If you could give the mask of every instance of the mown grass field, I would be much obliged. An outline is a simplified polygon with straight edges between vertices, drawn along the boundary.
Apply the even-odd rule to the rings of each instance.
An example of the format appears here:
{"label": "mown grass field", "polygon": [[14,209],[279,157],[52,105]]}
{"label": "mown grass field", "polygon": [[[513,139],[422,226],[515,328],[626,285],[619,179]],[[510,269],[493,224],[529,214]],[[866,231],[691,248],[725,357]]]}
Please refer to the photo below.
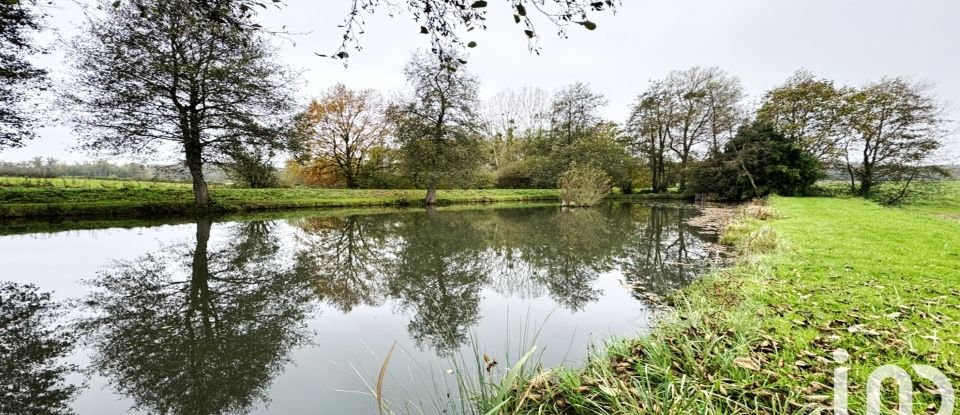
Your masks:
{"label": "mown grass field", "polygon": [[[741,253],[736,264],[696,283],[673,298],[674,309],[649,336],[613,341],[594,355],[582,369],[561,368],[530,372],[509,386],[513,392],[505,399],[480,398],[480,413],[500,405],[503,414],[561,413],[566,414],[753,414],[832,413],[834,369],[850,367],[850,413],[865,413],[866,379],[874,369],[890,363],[912,372],[911,364],[935,366],[956,383],[960,378],[960,222],[943,217],[945,213],[959,213],[954,194],[913,206],[893,209],[855,198],[771,198],[769,207],[749,208],[723,238]],[[914,374],[914,413],[935,413],[938,408],[935,387]],[[895,413],[896,389],[888,385],[883,394],[884,413]],[[843,365],[834,360],[833,352],[845,349],[851,358]]]}

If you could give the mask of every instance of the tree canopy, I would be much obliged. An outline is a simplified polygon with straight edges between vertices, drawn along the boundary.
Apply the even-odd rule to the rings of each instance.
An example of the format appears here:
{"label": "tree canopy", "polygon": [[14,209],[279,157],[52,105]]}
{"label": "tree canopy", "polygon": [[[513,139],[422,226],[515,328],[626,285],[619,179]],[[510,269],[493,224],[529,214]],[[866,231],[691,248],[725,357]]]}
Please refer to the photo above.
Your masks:
{"label": "tree canopy", "polygon": [[739,132],[726,143],[723,151],[707,159],[693,171],[694,180],[692,187],[696,192],[718,195],[720,199],[728,201],[739,201],[766,196],[772,193],[790,196],[805,194],[821,175],[820,167],[815,157],[806,150],[797,140],[789,138],[776,130],[772,125],[760,121],[739,128]]}
{"label": "tree canopy", "polygon": [[[197,208],[209,206],[210,199],[203,173],[204,164],[253,148],[283,147],[286,143],[284,133],[292,103],[289,72],[276,59],[275,52],[261,34],[237,29],[230,25],[212,25],[186,1],[132,0],[112,10],[104,17],[91,20],[85,33],[71,43],[73,80],[63,96],[73,111],[72,119],[82,134],[85,148],[109,154],[155,154],[168,146],[178,149],[191,173]],[[154,18],[142,19],[142,13],[151,13]]]}
{"label": "tree canopy", "polygon": [[0,5],[0,149],[7,147],[19,147],[24,145],[25,141],[35,137],[36,115],[31,113],[36,111],[36,104],[32,101],[46,85],[47,70],[34,65],[28,58],[44,50],[33,41],[32,35],[41,30],[43,26],[43,15],[32,1],[2,1]]}
{"label": "tree canopy", "polygon": [[364,178],[371,153],[377,147],[383,145],[387,135],[388,127],[385,115],[385,104],[380,94],[374,90],[352,90],[342,84],[337,84],[326,90],[320,99],[312,100],[305,113],[306,141],[304,145],[306,153],[311,160],[310,168],[314,170],[311,174],[323,177],[329,177],[332,184],[342,182],[347,188],[356,188]]}

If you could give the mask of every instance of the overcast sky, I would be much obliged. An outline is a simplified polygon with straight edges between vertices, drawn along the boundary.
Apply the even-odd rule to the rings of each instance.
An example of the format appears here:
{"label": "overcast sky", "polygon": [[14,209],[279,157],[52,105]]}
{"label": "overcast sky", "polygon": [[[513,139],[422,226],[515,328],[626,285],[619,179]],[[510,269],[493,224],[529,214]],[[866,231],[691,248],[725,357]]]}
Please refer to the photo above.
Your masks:
{"label": "overcast sky", "polygon": [[[529,53],[522,27],[514,24],[506,0],[491,0],[488,31],[467,37],[480,45],[469,55],[469,70],[480,77],[483,97],[501,90],[529,86],[554,91],[574,81],[585,81],[610,100],[603,113],[612,120],[623,122],[632,102],[651,80],[662,77],[670,70],[701,66],[717,66],[741,78],[752,102],[801,67],[842,84],[859,85],[886,75],[905,75],[934,83],[936,96],[950,104],[949,117],[960,120],[960,57],[957,42],[960,37],[960,2],[951,0],[625,0],[616,15],[601,15],[595,32],[571,26],[568,39],[558,39],[550,22],[538,21],[542,50],[540,56]],[[427,37],[419,34],[419,26],[405,15],[389,18],[385,12],[368,18],[361,52],[353,52],[348,66],[313,54],[334,52],[341,34],[338,27],[349,9],[349,0],[288,0],[285,8],[263,12],[260,17],[267,26],[305,34],[291,36],[294,42],[280,42],[282,59],[290,66],[303,71],[302,98],[312,97],[338,81],[355,88],[377,88],[388,94],[405,86],[401,70],[415,48],[429,47]],[[70,149],[77,143],[66,126],[42,129],[41,136],[23,148],[0,151],[0,160],[24,160],[36,156],[49,156],[71,161],[89,160],[94,156]],[[69,37],[84,20],[74,9],[55,10],[51,23]],[[60,57],[56,53],[41,60],[51,67],[54,77],[62,77]],[[950,151],[952,161],[957,159],[959,146],[954,136]]]}

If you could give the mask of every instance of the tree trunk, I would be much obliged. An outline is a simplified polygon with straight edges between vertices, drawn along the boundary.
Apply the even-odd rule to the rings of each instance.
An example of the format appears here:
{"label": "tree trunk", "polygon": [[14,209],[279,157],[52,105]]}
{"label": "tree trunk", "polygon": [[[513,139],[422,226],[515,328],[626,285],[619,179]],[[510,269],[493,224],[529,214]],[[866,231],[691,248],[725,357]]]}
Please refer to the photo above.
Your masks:
{"label": "tree trunk", "polygon": [[686,177],[688,161],[686,157],[681,158],[681,162],[679,176],[679,190],[682,192],[686,190]]}
{"label": "tree trunk", "polygon": [[753,192],[754,198],[760,197],[759,191],[754,179],[752,175],[747,168],[744,162],[742,157],[739,157],[739,164],[745,174],[748,178],[752,188]]}
{"label": "tree trunk", "polygon": [[860,182],[860,195],[864,197],[868,197],[872,189],[873,181],[873,177],[872,165],[864,163],[862,175]]}
{"label": "tree trunk", "polygon": [[848,162],[847,161],[846,167],[850,182],[850,189],[851,193],[855,192],[857,190],[856,185],[856,177],[854,169],[852,165]]}
{"label": "tree trunk", "polygon": [[435,205],[437,197],[436,195],[437,189],[437,180],[435,175],[431,175],[428,185],[427,192],[425,200],[425,205],[430,206]]}
{"label": "tree trunk", "polygon": [[656,193],[659,185],[658,166],[655,160],[651,162],[650,170],[651,176],[651,190]]}
{"label": "tree trunk", "polygon": [[199,209],[203,210],[209,207],[211,203],[208,187],[203,174],[203,165],[201,151],[192,147],[194,146],[188,146],[186,154],[186,163],[190,173],[192,181],[192,185],[195,198],[195,207]]}
{"label": "tree trunk", "polygon": [[862,176],[859,192],[861,196],[865,197],[869,196],[872,189],[872,178],[864,174],[863,178]]}

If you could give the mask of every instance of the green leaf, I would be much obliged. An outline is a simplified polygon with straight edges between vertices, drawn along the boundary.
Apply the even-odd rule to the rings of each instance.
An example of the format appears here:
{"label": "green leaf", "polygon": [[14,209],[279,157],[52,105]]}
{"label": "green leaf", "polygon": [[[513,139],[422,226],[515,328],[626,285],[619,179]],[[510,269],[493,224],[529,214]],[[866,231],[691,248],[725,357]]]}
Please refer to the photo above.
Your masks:
{"label": "green leaf", "polygon": [[501,383],[494,399],[491,403],[498,402],[493,408],[488,411],[485,415],[494,415],[499,413],[499,409],[505,405],[509,401],[510,397],[509,393],[514,386],[518,377],[521,373],[525,364],[533,354],[537,348],[535,345],[530,350],[525,353],[513,366],[509,371],[506,377]]}
{"label": "green leaf", "polygon": [[515,14],[516,15],[513,15],[515,22],[515,23],[519,23],[521,22],[521,18],[520,16]]}
{"label": "green leaf", "polygon": [[422,26],[420,28],[420,32],[421,34],[425,34],[429,33],[428,29],[426,27]]}
{"label": "green leaf", "polygon": [[587,29],[592,31],[596,29],[597,25],[594,23],[590,21],[585,21],[581,22],[576,22],[579,24],[583,26]]}
{"label": "green leaf", "polygon": [[117,0],[113,2],[112,5],[113,8],[119,8],[121,5],[121,1],[119,0]]}
{"label": "green leaf", "polygon": [[524,32],[527,36],[528,38],[532,38],[536,35],[535,34],[532,30],[527,29],[529,30],[524,30]]}
{"label": "green leaf", "polygon": [[467,45],[467,47],[471,48],[475,48],[477,46],[477,42],[473,41],[470,41]]}
{"label": "green leaf", "polygon": [[517,4],[516,6],[517,14],[519,14],[521,16],[526,16],[526,11],[525,7],[521,4]]}
{"label": "green leaf", "polygon": [[349,58],[349,54],[348,53],[344,51],[339,51],[341,52],[337,53],[336,57],[340,59],[345,59]]}
{"label": "green leaf", "polygon": [[483,0],[477,0],[479,1],[475,1],[471,6],[471,8],[483,8],[487,6],[487,2]]}

